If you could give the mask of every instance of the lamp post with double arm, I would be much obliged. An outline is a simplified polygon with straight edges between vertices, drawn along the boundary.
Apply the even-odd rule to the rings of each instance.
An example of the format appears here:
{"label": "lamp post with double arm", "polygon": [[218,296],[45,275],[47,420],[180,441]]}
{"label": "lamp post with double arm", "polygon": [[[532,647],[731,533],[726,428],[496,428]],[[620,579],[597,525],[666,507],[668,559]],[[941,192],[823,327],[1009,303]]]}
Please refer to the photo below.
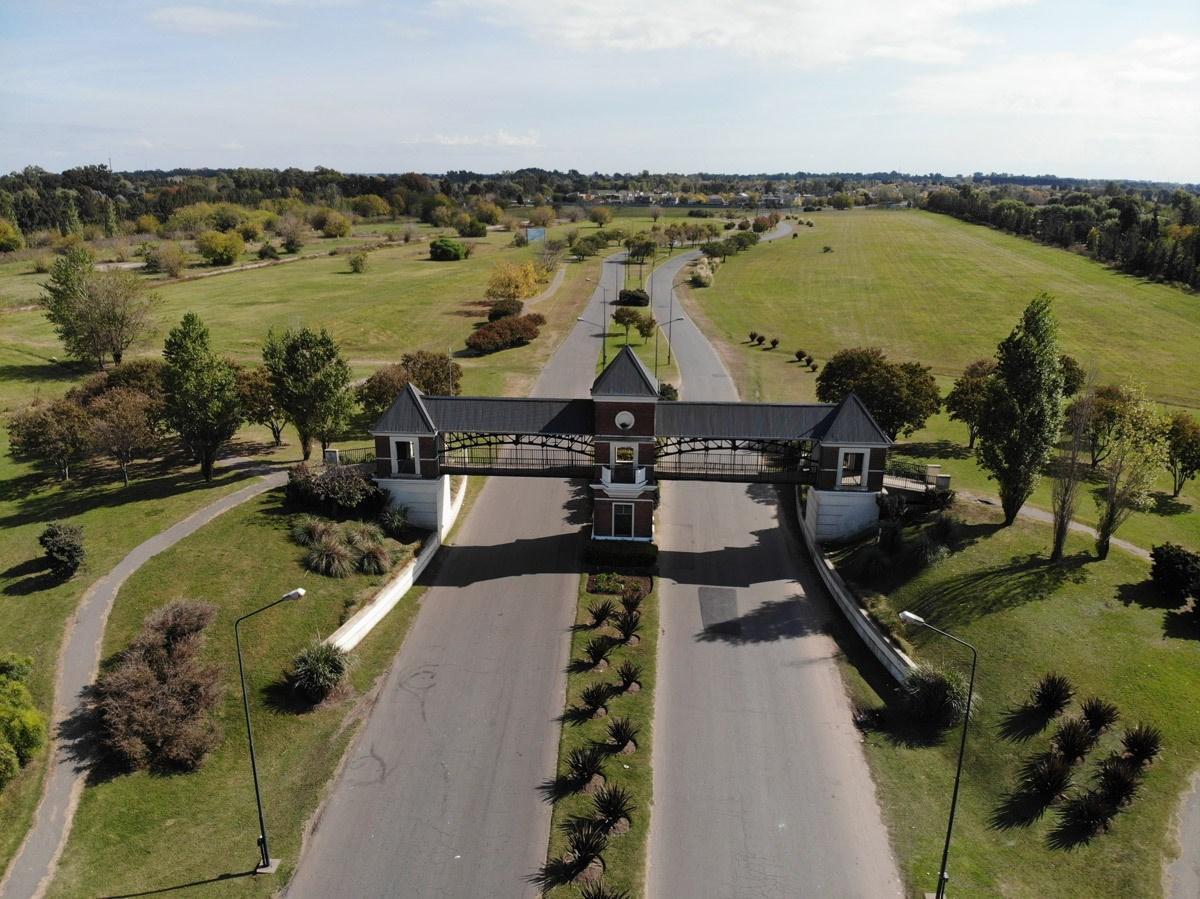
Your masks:
{"label": "lamp post with double arm", "polygon": [[972,654],[972,660],[968,691],[966,711],[963,716],[962,733],[943,852],[936,895],[936,899],[944,899],[949,876],[947,871],[948,859],[959,791],[972,703],[977,661],[977,651],[973,645],[953,635],[930,624],[922,617],[906,610],[899,613],[899,617],[906,623],[924,627],[968,648]]}

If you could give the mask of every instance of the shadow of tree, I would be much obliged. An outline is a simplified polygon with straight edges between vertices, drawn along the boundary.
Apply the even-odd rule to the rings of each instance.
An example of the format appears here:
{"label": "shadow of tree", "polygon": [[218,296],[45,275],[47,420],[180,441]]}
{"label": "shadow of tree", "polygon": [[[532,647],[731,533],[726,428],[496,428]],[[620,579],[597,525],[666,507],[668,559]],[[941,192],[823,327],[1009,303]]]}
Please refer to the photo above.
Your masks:
{"label": "shadow of tree", "polygon": [[894,692],[889,698],[887,705],[866,709],[861,708],[855,711],[854,719],[856,726],[864,733],[874,732],[880,734],[893,746],[908,749],[929,748],[942,744],[946,738],[949,729],[926,725],[913,721],[899,706]]}
{"label": "shadow of tree", "polygon": [[922,459],[965,459],[970,458],[974,455],[974,451],[961,444],[944,439],[935,441],[918,441],[902,443],[895,446],[893,451],[900,456]]}
{"label": "shadow of tree", "polygon": [[1153,507],[1150,512],[1157,515],[1170,516],[1185,514],[1192,511],[1192,507],[1167,493],[1160,491],[1153,493]]}
{"label": "shadow of tree", "polygon": [[1164,636],[1179,639],[1200,639],[1200,606],[1191,607],[1168,612],[1164,614]]}
{"label": "shadow of tree", "polygon": [[777,641],[802,636],[815,631],[813,617],[800,596],[785,600],[765,602],[744,615],[710,624],[694,636],[697,642],[724,642],[736,645],[746,645]]}

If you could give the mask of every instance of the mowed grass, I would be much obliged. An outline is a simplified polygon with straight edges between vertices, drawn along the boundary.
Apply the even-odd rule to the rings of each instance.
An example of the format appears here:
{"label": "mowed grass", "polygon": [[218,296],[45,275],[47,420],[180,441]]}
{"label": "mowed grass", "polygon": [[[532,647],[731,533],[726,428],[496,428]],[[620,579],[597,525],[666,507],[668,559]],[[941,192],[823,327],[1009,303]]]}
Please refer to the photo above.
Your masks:
{"label": "mowed grass", "polygon": [[[615,670],[626,660],[642,666],[641,691],[612,696],[606,701],[607,715],[577,724],[564,721],[560,738],[558,775],[566,773],[566,755],[593,742],[607,743],[607,727],[613,717],[623,717],[639,729],[634,753],[608,756],[604,771],[607,785],[625,787],[636,805],[627,833],[612,836],[603,855],[605,866],[604,883],[613,890],[627,890],[631,896],[644,896],[646,846],[651,812],[652,786],[651,753],[658,625],[658,601],[655,589],[641,601],[640,642],[635,646],[616,646],[609,657],[609,667],[606,671],[569,674],[564,709],[581,705],[580,693],[590,685],[600,683],[619,684]],[[594,811],[591,796],[578,792],[560,800],[554,806],[548,858],[561,858],[568,848],[563,825],[575,817],[589,817]],[[619,596],[587,593],[587,574],[581,576],[576,622],[578,626],[572,637],[571,659],[583,658],[583,647],[600,633],[612,633],[610,626],[597,631],[588,628],[588,607],[607,598],[620,610]],[[558,886],[548,895],[562,899],[579,895],[574,886]]]}
{"label": "mowed grass", "polygon": [[[814,228],[797,228],[798,237],[771,242],[732,258],[719,269],[711,289],[682,289],[700,325],[721,347],[745,400],[814,402],[817,375],[794,361],[794,351],[804,349],[822,366],[839,348],[880,345],[894,361],[914,359],[933,368],[944,396],[963,367],[973,359],[994,356],[996,345],[1009,333],[1029,299],[1043,289],[1054,295],[1063,349],[1096,372],[1099,383],[1140,379],[1167,410],[1200,408],[1200,300],[1192,294],[1111,271],[1083,257],[942,216],[916,211],[863,210],[813,215]],[[993,496],[997,490],[966,447],[967,429],[943,413],[930,419],[926,428],[901,441],[895,455],[942,465],[956,488]],[[1200,484],[1191,480],[1178,499],[1171,498],[1169,478],[1164,470],[1156,485],[1153,510],[1133,515],[1117,535],[1145,547],[1168,540],[1200,548]],[[1092,495],[1083,494],[1077,508],[1076,519],[1093,525],[1098,517]],[[782,340],[778,350],[765,350],[747,343],[750,329]],[[1049,508],[1050,482],[1044,478],[1029,503]]]}
{"label": "mowed grass", "polygon": [[[216,604],[219,614],[209,629],[206,656],[221,666],[224,697],[218,709],[224,740],[198,771],[185,775],[121,774],[86,788],[50,895],[87,897],[158,891],[198,883],[188,894],[269,896],[280,887],[296,865],[303,828],[368,704],[366,694],[386,667],[414,617],[421,589],[412,590],[355,651],[351,694],[301,714],[292,708],[281,682],[294,654],[313,639],[330,635],[355,605],[375,591],[386,577],[357,575],[341,580],[310,574],[299,565],[303,552],[287,535],[288,516],[280,508],[282,490],[273,491],[226,514],[141,568],[122,588],[104,638],[103,655],[109,659],[128,644],[148,612],[180,597]],[[256,862],[257,820],[242,713],[233,630],[233,621],[300,585],[309,591],[305,599],[273,608],[243,625],[243,648],[271,851],[284,861],[278,876],[246,877]]]}
{"label": "mowed grass", "polygon": [[[955,512],[967,519],[970,545],[913,577],[899,577],[886,600],[895,613],[908,608],[978,647],[977,714],[971,726],[950,862],[950,894],[964,897],[1157,896],[1163,859],[1176,853],[1171,820],[1192,771],[1200,764],[1200,717],[1194,699],[1200,689],[1200,629],[1192,616],[1163,606],[1148,581],[1148,564],[1121,552],[1097,562],[1088,541],[1072,536],[1063,565],[1046,562],[1049,526],[1022,521],[1004,530],[997,512],[961,502]],[[1115,818],[1112,830],[1070,850],[1050,848],[1047,841],[1059,818],[1054,808],[1028,826],[993,827],[993,815],[1014,787],[1022,761],[1047,748],[1054,724],[1023,742],[1006,739],[999,729],[1007,713],[1022,704],[1036,680],[1050,670],[1069,676],[1079,692],[1067,715],[1078,715],[1079,701],[1095,695],[1117,704],[1123,717],[1076,772],[1076,784],[1089,786],[1095,763],[1116,744],[1123,727],[1146,721],[1165,733],[1164,753],[1148,770],[1141,795]],[[866,750],[908,887],[914,896],[935,889],[958,747],[957,733],[950,733],[936,746],[911,745],[883,730],[866,730]],[[907,630],[920,659],[967,673],[969,653],[927,630]],[[844,666],[852,692],[863,706],[879,708],[888,692],[882,678],[868,682],[859,672],[874,669],[868,662],[860,668]],[[852,576],[853,556],[842,567]]]}

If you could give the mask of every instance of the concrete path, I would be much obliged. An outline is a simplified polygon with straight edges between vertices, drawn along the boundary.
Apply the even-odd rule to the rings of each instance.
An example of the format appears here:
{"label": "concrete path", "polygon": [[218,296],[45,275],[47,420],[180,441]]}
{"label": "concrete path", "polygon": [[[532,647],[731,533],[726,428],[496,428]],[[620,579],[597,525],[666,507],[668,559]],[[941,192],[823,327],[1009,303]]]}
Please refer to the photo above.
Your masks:
{"label": "concrete path", "polygon": [[274,471],[235,492],[217,500],[131,550],[118,565],[92,585],[84,595],[67,630],[58,665],[53,715],[54,731],[51,760],[42,797],[32,826],[0,885],[2,899],[29,899],[43,893],[70,831],[73,816],[86,779],[87,767],[77,759],[90,755],[80,747],[93,736],[88,732],[78,734],[71,724],[83,697],[83,691],[94,682],[99,664],[105,624],[116,595],[126,579],[151,558],[198,530],[221,514],[285,482],[287,474]]}
{"label": "concrete path", "polygon": [[[664,485],[659,517],[661,623],[654,751],[654,805],[650,833],[648,893],[651,897],[884,897],[903,894],[869,771],[835,660],[837,650],[824,625],[835,613],[797,539],[785,525],[774,488],[756,485],[673,483]],[[682,376],[682,397],[691,400],[736,401],[737,388],[713,347],[670,294],[672,282],[694,253],[664,264],[654,273],[654,309],[660,321],[686,316],[673,326],[673,352]]]}
{"label": "concrete path", "polygon": [[[315,899],[333,896],[374,897],[529,897],[537,895],[526,879],[546,860],[551,811],[536,789],[555,772],[570,639],[578,586],[581,527],[588,522],[586,488],[550,479],[489,478],[453,541],[421,580],[429,585],[414,623],[385,678],[374,709],[357,737],[305,844],[287,895]],[[532,395],[587,396],[600,346],[594,326],[580,323],[570,331],[541,374]],[[596,321],[603,312],[598,288],[583,315]],[[603,281],[612,291],[621,267],[606,263]]]}
{"label": "concrete path", "polygon": [[1193,774],[1189,791],[1182,797],[1177,826],[1176,837],[1180,847],[1180,856],[1167,866],[1165,891],[1169,899],[1196,899],[1200,894],[1200,772]]}

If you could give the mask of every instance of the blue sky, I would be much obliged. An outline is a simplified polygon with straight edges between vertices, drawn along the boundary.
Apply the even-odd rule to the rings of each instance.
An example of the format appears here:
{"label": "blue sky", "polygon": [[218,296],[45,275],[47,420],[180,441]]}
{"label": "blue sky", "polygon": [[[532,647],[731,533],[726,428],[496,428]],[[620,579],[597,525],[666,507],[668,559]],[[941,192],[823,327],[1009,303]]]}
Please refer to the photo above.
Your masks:
{"label": "blue sky", "polygon": [[186,166],[329,166],[348,171],[494,171],[528,166],[593,171],[774,171],[885,170],[955,173],[985,170],[1200,182],[1200,2],[1078,2],[1074,0],[573,0],[196,0],[192,2],[0,2],[0,171],[36,164],[52,170],[110,159],[116,169]]}

